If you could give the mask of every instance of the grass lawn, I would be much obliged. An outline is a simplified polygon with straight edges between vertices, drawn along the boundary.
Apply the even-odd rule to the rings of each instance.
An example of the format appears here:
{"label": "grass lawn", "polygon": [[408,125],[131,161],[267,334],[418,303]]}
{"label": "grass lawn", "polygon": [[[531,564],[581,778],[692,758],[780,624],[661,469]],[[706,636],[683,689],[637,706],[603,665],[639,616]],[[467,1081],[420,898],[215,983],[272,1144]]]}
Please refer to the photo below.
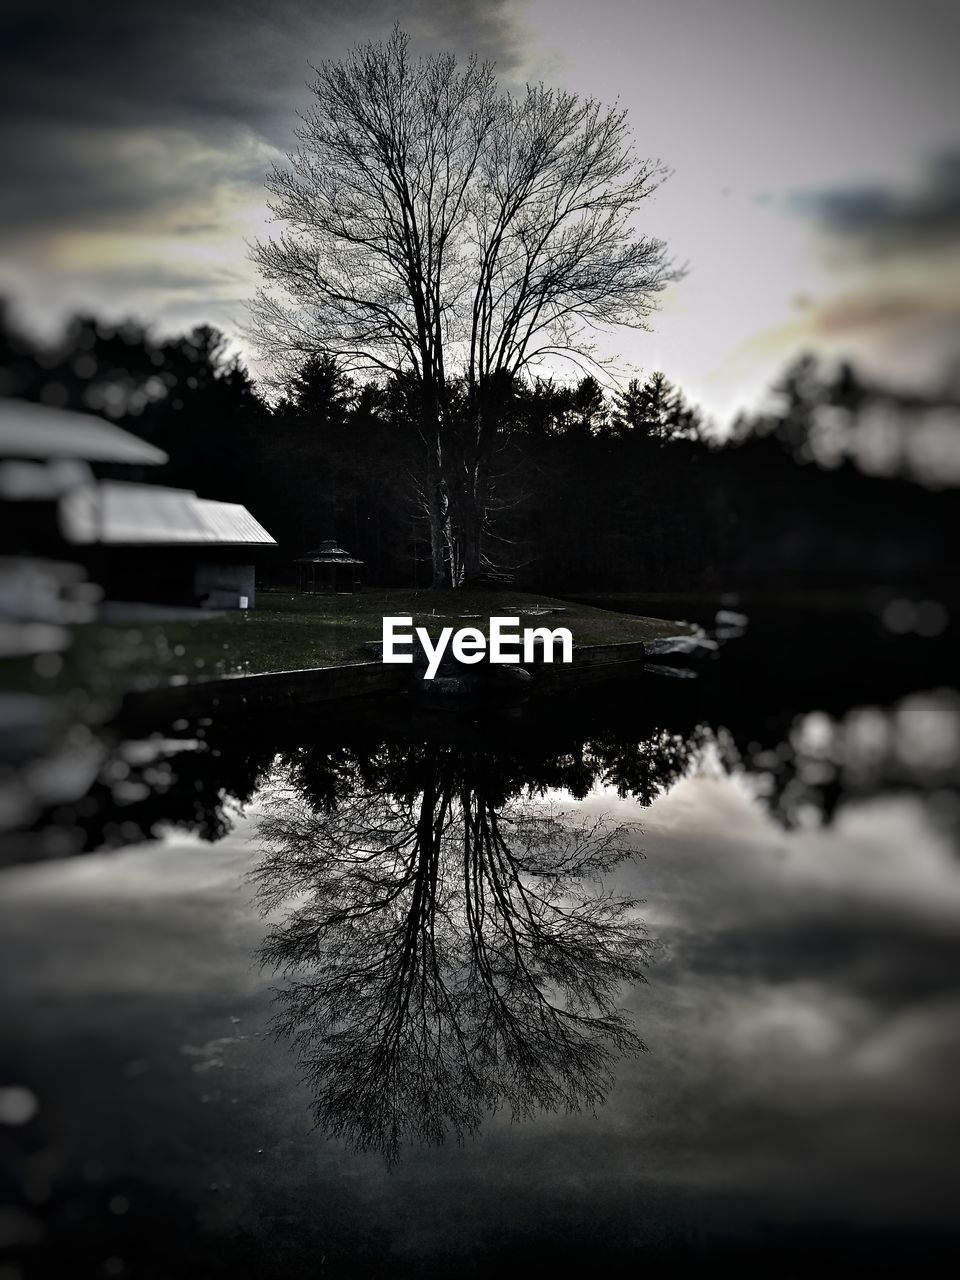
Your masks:
{"label": "grass lawn", "polygon": [[57,685],[82,686],[94,695],[114,696],[122,690],[172,678],[181,680],[304,668],[374,660],[362,645],[381,638],[383,615],[412,616],[414,626],[425,626],[433,637],[445,626],[477,626],[486,632],[490,615],[519,617],[521,626],[569,626],[577,645],[638,641],[686,630],[684,624],[658,619],[633,617],[579,603],[571,603],[530,593],[371,589],[355,595],[317,596],[260,592],[256,610],[186,621],[115,626],[98,622],[78,627]]}

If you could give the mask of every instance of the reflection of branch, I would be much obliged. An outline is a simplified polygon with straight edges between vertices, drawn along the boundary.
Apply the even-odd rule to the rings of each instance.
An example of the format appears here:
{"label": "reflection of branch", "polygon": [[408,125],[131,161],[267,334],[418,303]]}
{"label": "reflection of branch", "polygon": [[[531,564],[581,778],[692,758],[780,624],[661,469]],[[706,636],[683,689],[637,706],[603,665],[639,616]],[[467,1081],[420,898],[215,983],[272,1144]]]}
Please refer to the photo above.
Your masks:
{"label": "reflection of branch", "polygon": [[458,770],[423,768],[419,793],[398,798],[362,785],[333,812],[321,813],[290,790],[276,788],[260,825],[265,856],[254,874],[265,911],[293,903],[265,940],[262,959],[284,975],[275,1027],[293,1040],[312,1093],[315,1121],[325,1132],[395,1159],[406,1141],[440,1143],[449,1132],[459,1139],[476,1130],[485,1111],[507,1106],[520,1117],[542,1108],[571,1110],[603,1101],[616,1055],[644,1047],[613,1001],[622,982],[640,980],[649,953],[645,932],[633,915],[635,902],[584,885],[625,858],[624,829],[600,823],[578,825],[545,808],[532,811],[507,802],[498,808]]}

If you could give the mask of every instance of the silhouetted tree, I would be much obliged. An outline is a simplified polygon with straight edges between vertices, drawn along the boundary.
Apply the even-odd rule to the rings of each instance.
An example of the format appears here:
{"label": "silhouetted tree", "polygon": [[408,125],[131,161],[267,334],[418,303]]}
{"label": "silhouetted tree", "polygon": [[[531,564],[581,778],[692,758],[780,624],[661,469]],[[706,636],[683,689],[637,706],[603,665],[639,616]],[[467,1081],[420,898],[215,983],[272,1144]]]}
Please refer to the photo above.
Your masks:
{"label": "silhouetted tree", "polygon": [[343,61],[322,63],[313,89],[315,105],[298,132],[300,145],[289,166],[274,169],[268,180],[274,212],[287,226],[277,238],[257,245],[254,255],[269,288],[258,299],[256,325],[261,347],[279,366],[320,350],[336,356],[352,367],[412,376],[418,389],[422,500],[429,519],[435,586],[456,585],[481,573],[492,484],[491,457],[499,430],[504,386],[545,356],[587,353],[586,331],[599,325],[644,325],[658,292],[670,278],[661,242],[637,234],[631,217],[663,176],[657,164],[637,162],[630,148],[625,114],[590,100],[532,85],[519,98],[496,88],[492,65],[471,58],[461,69],[452,54],[412,60],[406,36],[397,29],[386,43],[360,45]]}
{"label": "silhouetted tree", "polygon": [[[591,376],[570,384],[518,376],[497,384],[499,429],[489,459],[488,530],[498,567],[510,571],[521,586],[551,592],[776,589],[905,581],[921,572],[927,584],[955,575],[959,456],[954,401],[878,386],[851,369],[808,357],[786,370],[762,412],[743,417],[733,437],[722,444],[704,438],[696,414],[661,374],[632,384],[612,402]],[[308,357],[294,367],[273,405],[266,404],[221,333],[206,327],[163,338],[135,324],[77,316],[56,339],[35,340],[5,312],[0,318],[0,387],[8,394],[105,415],[168,451],[170,465],[140,476],[248,505],[281,545],[260,557],[261,576],[289,583],[293,558],[324,537],[334,536],[365,561],[368,581],[419,586],[430,573],[430,533],[422,502],[421,393],[414,373],[355,383],[332,357]],[[469,447],[468,385],[464,377],[448,378],[452,451]],[[465,470],[447,472],[451,502],[470,489]]]}
{"label": "silhouetted tree", "polygon": [[661,442],[698,437],[701,424],[698,412],[686,403],[680,391],[669,382],[663,372],[654,372],[645,382],[632,378],[625,390],[615,396],[613,421],[620,434],[626,431]]}

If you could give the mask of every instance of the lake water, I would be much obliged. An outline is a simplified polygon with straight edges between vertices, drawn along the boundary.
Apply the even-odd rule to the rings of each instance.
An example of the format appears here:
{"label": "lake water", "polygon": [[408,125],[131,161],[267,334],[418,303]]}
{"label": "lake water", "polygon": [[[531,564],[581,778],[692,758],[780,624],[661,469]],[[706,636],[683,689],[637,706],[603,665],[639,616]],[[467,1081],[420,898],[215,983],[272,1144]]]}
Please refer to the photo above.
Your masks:
{"label": "lake water", "polygon": [[925,1274],[957,1246],[960,1037],[960,713],[951,642],[835,618],[781,615],[752,621],[691,679],[660,674],[479,715],[390,707],[193,723],[108,741],[95,780],[18,836],[26,862],[1,874],[3,1033],[0,1126],[8,1207],[0,1213],[3,1276],[360,1276],[553,1274],[562,1262],[598,1274],[687,1274],[725,1260],[752,1274],[798,1275],[827,1262]]}

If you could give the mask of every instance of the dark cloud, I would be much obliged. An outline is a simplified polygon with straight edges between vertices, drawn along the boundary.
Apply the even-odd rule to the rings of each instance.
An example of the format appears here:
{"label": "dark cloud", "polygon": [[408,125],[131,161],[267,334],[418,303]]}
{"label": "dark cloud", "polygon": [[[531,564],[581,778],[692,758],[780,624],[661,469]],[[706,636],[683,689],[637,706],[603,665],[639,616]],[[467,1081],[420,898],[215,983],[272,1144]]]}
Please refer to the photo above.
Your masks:
{"label": "dark cloud", "polygon": [[851,994],[885,1012],[937,994],[948,997],[955,993],[960,968],[960,944],[953,927],[899,916],[894,908],[862,904],[829,913],[819,903],[802,901],[788,912],[771,918],[740,920],[713,933],[692,930],[677,937],[671,949],[683,958],[673,966],[689,975],[722,975],[725,979],[762,980],[769,984],[818,983]]}
{"label": "dark cloud", "polygon": [[49,231],[101,228],[116,229],[147,222],[155,226],[168,224],[173,214],[195,234],[198,227],[216,228],[217,222],[202,215],[213,193],[227,184],[261,184],[266,166],[263,149],[243,142],[223,126],[200,130],[137,130],[80,123],[57,125],[45,120],[27,129],[19,140],[8,142],[4,168],[7,176],[0,190],[0,226],[9,234],[25,233],[32,238]]}
{"label": "dark cloud", "polygon": [[960,346],[960,150],[948,149],[929,160],[912,183],[863,185],[807,192],[792,198],[792,209],[813,222],[822,234],[824,258],[844,287],[819,302],[808,316],[810,338],[856,360],[865,372],[890,383],[923,390],[951,378]]}
{"label": "dark cloud", "polygon": [[[308,64],[339,53],[356,38],[384,34],[394,22],[394,7],[379,0],[254,0],[241,5],[225,0],[168,0],[101,0],[95,5],[79,5],[66,0],[16,0],[8,11],[0,72],[0,106],[9,118],[106,125],[203,128],[206,123],[244,125],[281,144],[292,112],[291,94],[301,93],[310,73]],[[403,22],[420,42],[448,41],[512,63],[517,41],[508,0],[414,0],[403,7]]]}
{"label": "dark cloud", "polygon": [[859,240],[865,247],[875,250],[933,247],[960,238],[960,151],[939,155],[925,171],[921,183],[911,189],[896,189],[884,186],[856,187],[805,194],[795,199],[796,208],[815,218],[826,231],[837,236]]}
{"label": "dark cloud", "polygon": [[[5,7],[0,53],[0,112],[6,120],[0,216],[4,229],[70,228],[102,218],[109,225],[148,215],[154,218],[223,181],[260,183],[267,164],[252,143],[285,149],[292,145],[296,108],[305,102],[311,64],[342,53],[357,39],[385,35],[395,19],[394,8],[380,0],[252,0],[240,5],[222,0],[156,2],[108,0],[89,6],[65,0],[15,0]],[[520,47],[509,0],[415,0],[403,7],[402,20],[418,45],[474,49],[510,68]]]}

